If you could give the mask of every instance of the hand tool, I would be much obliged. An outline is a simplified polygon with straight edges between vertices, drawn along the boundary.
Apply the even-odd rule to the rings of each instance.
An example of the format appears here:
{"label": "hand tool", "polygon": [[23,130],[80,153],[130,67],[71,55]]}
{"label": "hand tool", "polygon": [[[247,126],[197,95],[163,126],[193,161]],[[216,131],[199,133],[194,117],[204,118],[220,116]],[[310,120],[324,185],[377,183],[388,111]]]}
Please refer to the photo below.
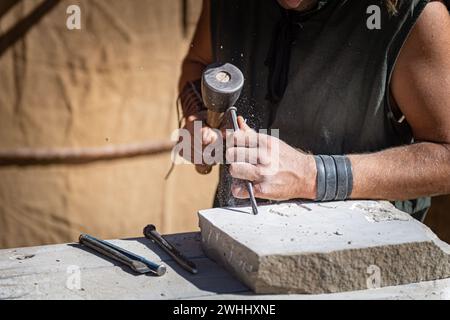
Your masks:
{"label": "hand tool", "polygon": [[79,238],[79,242],[84,245],[112,259],[120,262],[126,265],[136,272],[139,273],[147,273],[151,272],[159,276],[164,275],[166,271],[166,267],[163,265],[159,265],[148,260],[131,252],[105,241],[97,239],[89,235],[85,234],[81,234]]}
{"label": "hand tool", "polygon": [[156,227],[151,224],[145,227],[143,233],[146,238],[153,241],[157,244],[167,253],[182,267],[193,274],[197,274],[198,271],[196,265],[190,261],[184,256],[172,245],[166,240],[156,231]]}
{"label": "hand tool", "polygon": [[[237,121],[237,110],[235,105],[242,91],[244,83],[244,77],[241,71],[235,66],[229,63],[223,64],[214,64],[207,67],[202,77],[202,98],[207,110],[207,124],[213,128],[219,128],[223,120],[224,114],[230,113],[234,130],[238,132],[239,128]],[[257,203],[254,194],[252,182],[246,181],[246,185],[250,198],[253,214],[257,216],[258,212]]]}

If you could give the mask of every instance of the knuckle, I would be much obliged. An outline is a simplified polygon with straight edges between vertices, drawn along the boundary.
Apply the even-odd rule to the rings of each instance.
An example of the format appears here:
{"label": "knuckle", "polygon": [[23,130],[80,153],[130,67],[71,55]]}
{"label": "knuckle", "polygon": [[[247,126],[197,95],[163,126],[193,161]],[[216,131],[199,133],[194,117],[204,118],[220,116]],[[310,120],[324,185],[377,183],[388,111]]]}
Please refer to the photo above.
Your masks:
{"label": "knuckle", "polygon": [[256,165],[258,162],[258,150],[254,149],[249,150],[248,161],[250,164]]}
{"label": "knuckle", "polygon": [[227,149],[225,153],[225,157],[228,163],[229,163],[233,162],[234,158],[234,148],[230,148],[228,149]]}
{"label": "knuckle", "polygon": [[263,165],[267,164],[268,160],[268,157],[266,152],[262,149],[258,149],[258,151],[257,160],[259,164],[263,164]]}
{"label": "knuckle", "polygon": [[263,171],[261,167],[257,166],[255,168],[254,176],[255,174],[254,178],[254,182],[255,181],[261,180],[261,179],[263,175]]}
{"label": "knuckle", "polygon": [[246,137],[244,133],[245,132],[240,131],[236,131],[233,136],[235,145],[245,145]]}
{"label": "knuckle", "polygon": [[258,195],[264,195],[266,194],[265,189],[266,189],[263,185],[262,183],[258,183],[260,184],[256,184],[254,185],[255,193]]}
{"label": "knuckle", "polygon": [[261,135],[256,133],[253,133],[249,135],[249,141],[248,145],[251,147],[258,147],[260,145]]}
{"label": "knuckle", "polygon": [[261,183],[260,186],[260,191],[262,195],[268,196],[270,193],[270,185],[266,183]]}

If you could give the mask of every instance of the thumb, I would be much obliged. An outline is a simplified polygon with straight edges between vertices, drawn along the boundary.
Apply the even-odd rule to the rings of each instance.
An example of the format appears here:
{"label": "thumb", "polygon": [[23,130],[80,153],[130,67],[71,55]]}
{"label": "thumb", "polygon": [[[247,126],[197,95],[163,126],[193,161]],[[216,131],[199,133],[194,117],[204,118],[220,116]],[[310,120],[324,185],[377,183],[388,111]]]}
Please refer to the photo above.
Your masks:
{"label": "thumb", "polygon": [[248,132],[255,131],[252,128],[248,126],[245,120],[242,116],[238,116],[238,123],[240,130],[245,131],[243,132]]}

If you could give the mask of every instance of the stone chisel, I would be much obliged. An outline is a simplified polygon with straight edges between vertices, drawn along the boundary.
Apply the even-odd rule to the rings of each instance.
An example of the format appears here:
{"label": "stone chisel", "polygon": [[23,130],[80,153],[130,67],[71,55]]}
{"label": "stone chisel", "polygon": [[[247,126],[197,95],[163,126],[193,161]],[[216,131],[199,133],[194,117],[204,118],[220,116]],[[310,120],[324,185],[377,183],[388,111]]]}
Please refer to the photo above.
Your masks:
{"label": "stone chisel", "polygon": [[94,238],[94,237],[85,234],[81,234],[79,238],[79,242],[84,245],[99,253],[124,264],[131,268],[134,271],[142,274],[151,272],[159,276],[164,275],[166,271],[166,267],[163,265],[159,265],[119,247],[116,246],[108,242]]}
{"label": "stone chisel", "polygon": [[146,238],[155,242],[159,246],[168,254],[183,268],[193,274],[197,274],[198,271],[196,265],[190,261],[156,231],[156,227],[153,225],[147,225],[144,229],[143,233]]}
{"label": "stone chisel", "polygon": [[[252,210],[253,214],[256,215],[259,213],[257,204],[255,196],[252,182],[248,181],[244,181],[246,187],[249,194],[250,204],[251,202]],[[235,107],[231,107],[226,111],[230,113],[234,131],[238,131],[240,130],[237,119],[237,108]]]}

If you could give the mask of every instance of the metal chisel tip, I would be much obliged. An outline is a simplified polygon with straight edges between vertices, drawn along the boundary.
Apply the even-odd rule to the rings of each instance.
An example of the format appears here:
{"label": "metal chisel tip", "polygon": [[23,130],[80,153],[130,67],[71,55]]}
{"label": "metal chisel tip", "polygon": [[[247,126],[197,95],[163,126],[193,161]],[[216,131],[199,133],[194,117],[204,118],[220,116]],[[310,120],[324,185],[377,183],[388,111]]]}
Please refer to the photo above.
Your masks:
{"label": "metal chisel tip", "polygon": [[253,186],[250,181],[247,184],[247,188],[249,193],[250,199],[251,204],[253,213],[254,215],[258,215],[259,212],[258,211],[257,203],[254,194]]}

